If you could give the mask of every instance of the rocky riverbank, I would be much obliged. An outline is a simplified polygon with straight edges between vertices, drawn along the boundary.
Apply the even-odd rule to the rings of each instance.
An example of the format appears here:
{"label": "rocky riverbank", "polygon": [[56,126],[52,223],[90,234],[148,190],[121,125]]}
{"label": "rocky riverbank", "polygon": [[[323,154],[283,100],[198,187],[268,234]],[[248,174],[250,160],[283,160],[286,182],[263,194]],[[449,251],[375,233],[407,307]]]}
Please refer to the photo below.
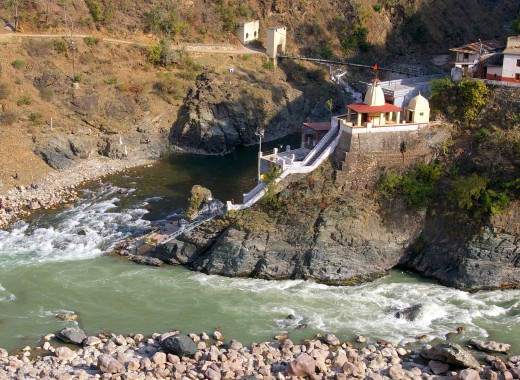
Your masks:
{"label": "rocky riverbank", "polygon": [[20,185],[5,194],[0,194],[0,228],[4,228],[18,218],[29,215],[31,211],[42,208],[47,209],[75,201],[78,197],[76,187],[86,181],[94,180],[102,176],[119,172],[133,167],[151,164],[156,161],[150,158],[139,157],[114,160],[99,156],[79,161],[76,165],[74,169],[64,170],[58,170],[50,172],[43,181],[25,186]]}
{"label": "rocky riverbank", "polygon": [[[61,380],[98,378],[105,379],[146,379],[157,378],[190,380],[203,379],[217,380],[224,379],[353,379],[381,380],[386,379],[441,380],[520,379],[520,355],[498,357],[489,355],[485,357],[485,365],[478,362],[470,350],[456,344],[444,343],[435,346],[427,345],[416,348],[404,347],[386,342],[367,342],[360,336],[355,344],[341,342],[334,334],[327,334],[299,344],[284,336],[279,336],[273,342],[253,343],[247,346],[236,340],[226,341],[220,332],[216,331],[210,336],[206,333],[186,335],[176,331],[146,337],[141,334],[124,335],[106,334],[87,337],[82,330],[67,327],[56,334],[58,339],[52,333],[42,338],[42,345],[35,348],[27,347],[17,354],[11,354],[0,348],[0,379],[57,379]],[[508,350],[507,345],[481,341],[488,352],[495,347]]]}

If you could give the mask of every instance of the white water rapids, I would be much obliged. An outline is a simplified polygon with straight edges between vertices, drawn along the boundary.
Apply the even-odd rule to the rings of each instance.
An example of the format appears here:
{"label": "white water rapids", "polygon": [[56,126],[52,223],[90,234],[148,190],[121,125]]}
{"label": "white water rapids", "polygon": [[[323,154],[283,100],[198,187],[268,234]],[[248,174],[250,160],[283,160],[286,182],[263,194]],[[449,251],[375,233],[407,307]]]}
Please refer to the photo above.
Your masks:
{"label": "white water rapids", "polygon": [[[462,342],[472,337],[486,337],[514,344],[514,350],[520,350],[520,290],[492,291],[468,293],[448,288],[412,275],[395,271],[389,276],[371,283],[352,287],[332,287],[305,281],[270,281],[209,276],[174,267],[154,268],[137,265],[105,255],[111,245],[129,235],[146,229],[151,223],[143,218],[150,203],[163,202],[162,198],[137,198],[133,192],[106,185],[91,193],[71,208],[52,213],[43,213],[30,222],[20,222],[9,231],[0,231],[0,347],[11,349],[28,344],[37,345],[40,337],[70,324],[77,324],[91,334],[106,330],[122,333],[139,332],[146,334],[176,329],[192,332],[211,331],[218,326],[228,338],[236,338],[246,342],[271,339],[273,335],[287,331],[295,340],[329,332],[350,341],[360,334],[374,340],[382,338],[394,342],[410,342],[420,335],[427,335],[428,339],[444,339],[445,334],[463,325],[467,332],[459,338]],[[395,318],[395,311],[417,304],[423,305],[415,321]],[[79,315],[78,322],[62,322],[55,317],[59,312],[73,312]]]}

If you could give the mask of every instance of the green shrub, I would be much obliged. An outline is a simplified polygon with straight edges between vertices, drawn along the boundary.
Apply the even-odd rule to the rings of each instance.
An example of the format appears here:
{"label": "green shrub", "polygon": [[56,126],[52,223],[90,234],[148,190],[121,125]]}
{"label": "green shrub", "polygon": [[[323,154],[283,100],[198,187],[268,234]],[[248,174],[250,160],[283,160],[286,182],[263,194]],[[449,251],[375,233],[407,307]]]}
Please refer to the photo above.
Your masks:
{"label": "green shrub", "polygon": [[106,84],[111,85],[115,85],[119,82],[118,81],[117,77],[114,76],[109,78],[105,81]]}
{"label": "green shrub", "polygon": [[341,44],[342,48],[345,53],[355,52],[355,51],[359,50],[363,52],[367,52],[372,46],[367,40],[368,34],[368,30],[367,28],[356,25],[341,39]]}
{"label": "green shrub", "polygon": [[270,60],[269,60],[264,63],[263,63],[262,67],[265,69],[272,71],[276,70],[275,69],[274,61]]}
{"label": "green shrub", "polygon": [[28,105],[32,104],[33,99],[28,95],[25,95],[23,96],[17,100],[17,105],[20,106],[24,105]]}
{"label": "green shrub", "polygon": [[175,7],[172,3],[167,5],[156,5],[145,15],[144,24],[144,28],[146,32],[152,32],[157,34],[161,34],[170,39],[175,37],[184,31],[188,26],[180,22]]}
{"label": "green shrub", "polygon": [[456,203],[458,207],[467,210],[471,209],[484,193],[486,189],[488,182],[486,178],[482,177],[475,173],[474,173],[467,177],[461,177],[453,181],[450,192],[448,194],[448,198],[452,201]]}
{"label": "green shrub", "polygon": [[377,3],[373,6],[374,11],[379,12],[381,12],[384,8],[383,4]]}
{"label": "green shrub", "polygon": [[43,116],[41,113],[35,112],[37,113],[31,113],[29,117],[29,121],[34,125],[38,125],[41,124]]}
{"label": "green shrub", "polygon": [[480,128],[475,134],[474,137],[476,141],[481,142],[491,135],[491,133],[488,129],[484,128]]}
{"label": "green shrub", "polygon": [[25,63],[24,61],[20,59],[17,59],[13,61],[12,60],[11,64],[13,68],[21,70],[21,69],[25,68]]}
{"label": "green shrub", "polygon": [[510,200],[505,192],[498,192],[492,189],[488,188],[489,180],[486,178],[473,172],[469,177],[460,177],[453,181],[451,188],[448,194],[448,198],[460,208],[472,212],[476,217],[484,218],[490,215],[495,215],[505,210]]}
{"label": "green shrub", "polygon": [[9,97],[10,93],[10,88],[8,84],[6,83],[1,82],[0,85],[0,99],[6,99]]}
{"label": "green shrub", "polygon": [[463,79],[455,83],[452,82],[450,78],[444,78],[431,80],[430,84],[432,96],[432,106],[444,112],[449,116],[455,116],[466,122],[470,123],[478,117],[483,107],[486,103],[489,92],[489,90],[484,82],[468,79]]}
{"label": "green shrub", "polygon": [[115,9],[115,5],[113,0],[85,0],[90,13],[95,22],[99,22],[106,25],[112,20]]}
{"label": "green shrub", "polygon": [[100,39],[91,35],[89,35],[83,38],[84,42],[87,46],[91,47],[98,44],[100,40]]}
{"label": "green shrub", "polygon": [[53,98],[55,93],[53,88],[51,87],[44,87],[40,92],[40,96],[43,100],[47,101],[51,101]]}
{"label": "green shrub", "polygon": [[472,121],[476,119],[486,102],[489,90],[484,82],[464,79],[457,82],[457,93],[459,113],[461,117],[468,121]]}
{"label": "green shrub", "polygon": [[241,60],[247,61],[251,59],[252,55],[253,54],[247,53],[243,54],[242,54],[241,58],[243,59]]}
{"label": "green shrub", "polygon": [[377,192],[386,198],[392,198],[399,194],[404,196],[409,206],[414,207],[425,207],[434,190],[437,183],[441,178],[444,172],[439,163],[434,163],[428,164],[418,163],[415,168],[402,175],[397,174],[393,172],[386,172],[377,186]]}
{"label": "green shrub", "polygon": [[52,44],[54,51],[60,54],[62,54],[66,52],[67,51],[67,47],[65,41],[61,40],[54,40],[52,43]]}
{"label": "green shrub", "polygon": [[405,34],[412,38],[415,42],[419,43],[423,43],[427,42],[430,38],[429,30],[424,22],[418,13],[415,13],[405,22],[403,30]]}
{"label": "green shrub", "polygon": [[236,14],[234,9],[228,6],[222,6],[220,7],[219,7],[218,11],[221,17],[223,24],[223,30],[226,31],[232,31],[236,30],[239,24]]}
{"label": "green shrub", "polygon": [[149,61],[154,65],[159,65],[161,61],[161,56],[162,48],[160,44],[156,45],[152,45],[147,47],[147,52]]}
{"label": "green shrub", "polygon": [[520,34],[520,13],[511,25],[511,29],[513,32],[513,33],[517,35]]}
{"label": "green shrub", "polygon": [[73,79],[74,81],[74,82],[78,83],[82,83],[83,81],[83,76],[82,74],[79,74],[75,75]]}

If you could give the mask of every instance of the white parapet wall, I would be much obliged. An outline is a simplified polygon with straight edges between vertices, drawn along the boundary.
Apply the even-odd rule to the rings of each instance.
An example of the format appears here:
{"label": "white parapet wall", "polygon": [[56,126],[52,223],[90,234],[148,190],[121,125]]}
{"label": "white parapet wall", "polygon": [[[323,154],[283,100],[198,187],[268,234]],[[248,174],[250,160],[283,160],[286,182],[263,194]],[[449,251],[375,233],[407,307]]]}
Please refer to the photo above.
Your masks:
{"label": "white parapet wall", "polygon": [[248,44],[258,39],[259,33],[259,20],[255,20],[253,21],[245,22],[241,23],[237,29],[237,36],[240,42],[244,45]]}

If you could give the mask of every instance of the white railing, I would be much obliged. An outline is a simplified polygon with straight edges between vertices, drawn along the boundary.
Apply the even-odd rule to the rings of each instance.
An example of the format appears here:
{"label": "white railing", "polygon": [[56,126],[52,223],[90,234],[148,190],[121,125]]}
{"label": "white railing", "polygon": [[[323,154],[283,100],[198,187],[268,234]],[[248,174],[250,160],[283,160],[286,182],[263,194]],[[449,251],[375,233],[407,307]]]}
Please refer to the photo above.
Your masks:
{"label": "white railing", "polygon": [[336,123],[327,133],[309,153],[305,158],[302,163],[302,166],[305,166],[314,156],[329,140],[332,135],[338,132],[338,127]]}
{"label": "white railing", "polygon": [[[289,175],[292,174],[304,174],[312,172],[328,158],[335,149],[339,142],[341,134],[339,132],[334,140],[324,149],[312,165],[304,165],[305,161],[309,161],[324,145],[338,129],[337,125],[324,136],[320,142],[324,144],[318,144],[307,156],[303,162],[296,165],[292,165],[284,169],[278,178],[275,179],[274,183],[278,183]],[[260,183],[248,193],[244,194],[244,204],[234,204],[230,201],[227,202],[227,210],[242,210],[251,207],[263,197],[269,188],[262,183]]]}
{"label": "white railing", "polygon": [[260,191],[262,190],[264,186],[262,182],[260,182],[250,191],[248,193],[244,193],[243,196],[243,202],[246,203]]}

